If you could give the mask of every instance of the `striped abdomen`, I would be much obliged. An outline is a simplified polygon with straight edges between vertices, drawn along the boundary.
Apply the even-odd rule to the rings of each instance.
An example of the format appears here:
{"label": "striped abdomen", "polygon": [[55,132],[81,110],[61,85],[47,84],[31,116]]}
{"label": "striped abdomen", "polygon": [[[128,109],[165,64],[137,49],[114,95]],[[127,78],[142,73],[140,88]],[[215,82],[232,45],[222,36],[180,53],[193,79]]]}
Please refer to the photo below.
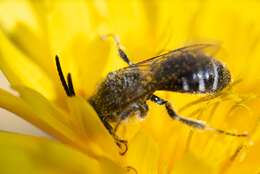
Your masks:
{"label": "striped abdomen", "polygon": [[229,70],[220,62],[210,57],[203,54],[193,54],[186,52],[188,53],[182,54],[178,57],[173,58],[169,58],[159,64],[154,64],[152,68],[154,69],[154,83],[156,87],[157,85],[157,90],[165,90],[181,92],[194,93],[207,93],[219,91],[225,87],[229,84],[231,80],[231,76]]}

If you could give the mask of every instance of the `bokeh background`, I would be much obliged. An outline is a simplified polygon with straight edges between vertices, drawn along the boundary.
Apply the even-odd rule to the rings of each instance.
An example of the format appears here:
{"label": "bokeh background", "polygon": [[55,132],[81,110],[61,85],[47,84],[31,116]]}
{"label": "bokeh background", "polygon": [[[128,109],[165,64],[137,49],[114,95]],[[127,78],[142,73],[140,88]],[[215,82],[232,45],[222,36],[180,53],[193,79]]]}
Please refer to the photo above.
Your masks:
{"label": "bokeh background", "polygon": [[[254,68],[259,66],[259,36],[260,30],[259,13],[260,5],[259,1],[255,0],[246,1],[244,0],[234,1],[230,0],[226,1],[205,0],[171,1],[164,0],[160,1],[136,0],[130,2],[126,1],[107,1],[99,0],[74,2],[69,0],[61,1],[39,1],[38,5],[41,9],[41,12],[50,18],[50,30],[52,26],[54,30],[50,35],[54,38],[50,56],[62,50],[67,41],[74,37],[78,32],[82,32],[84,37],[90,33],[87,32],[94,30],[88,28],[89,22],[95,27],[94,35],[98,35],[105,34],[109,32],[119,35],[129,55],[133,61],[138,61],[155,55],[162,51],[169,50],[193,43],[213,43],[222,47],[220,57],[229,67],[235,80],[243,77],[243,85],[240,85],[240,90],[247,91],[255,90],[260,78],[259,68]],[[15,37],[17,23],[25,22],[35,28],[35,16],[29,1],[15,0],[2,0],[0,3],[0,24],[3,31],[7,31],[11,37]],[[23,132],[30,134],[39,134],[43,135],[43,133],[34,127],[11,114],[1,108],[0,125],[1,129]],[[116,55],[116,49],[111,49],[110,59],[107,63],[106,70],[102,72],[104,77],[108,72],[126,66]],[[1,76],[1,88],[10,91],[8,83],[2,73]],[[83,46],[75,49],[76,45],[71,47],[79,52],[83,52],[83,56],[88,56]],[[59,13],[62,7],[65,12],[56,18],[51,16]],[[62,17],[67,19],[61,23],[54,24]],[[176,101],[178,108],[183,104],[183,100]],[[26,38],[19,44],[26,43]],[[89,18],[92,13],[94,19]],[[83,45],[87,42],[82,41]]]}
{"label": "bokeh background", "polygon": [[[0,129],[2,130],[14,132],[25,133],[23,134],[33,135],[44,136],[44,137],[48,136],[48,135],[33,125],[28,122],[27,122],[14,114],[8,111],[1,108],[0,109]],[[3,74],[4,73],[0,73],[0,80],[1,88],[2,88],[10,92],[15,92],[10,88],[10,84],[9,83]]]}
{"label": "bokeh background", "polygon": [[[176,173],[223,173],[252,173],[256,174],[260,172],[258,165],[259,159],[255,154],[260,152],[259,110],[260,58],[260,1],[256,0],[218,0],[189,0],[185,1],[177,0],[135,0],[131,1],[123,0],[74,0],[39,1],[27,0],[1,0],[0,5],[0,43],[9,43],[0,45],[0,67],[11,82],[18,82],[39,92],[51,102],[63,109],[67,98],[60,84],[54,64],[54,57],[57,53],[62,59],[63,71],[72,73],[77,94],[86,98],[93,94],[98,84],[109,72],[125,66],[124,62],[119,59],[113,40],[100,41],[100,36],[109,33],[118,34],[127,53],[134,63],[170,50],[194,43],[211,43],[221,48],[214,55],[217,59],[225,63],[230,70],[234,81],[239,81],[232,89],[223,92],[221,97],[193,105],[180,114],[191,117],[204,120],[214,127],[237,132],[247,131],[252,134],[252,142],[208,132],[193,131],[179,123],[173,122],[167,115],[165,108],[149,103],[150,111],[146,120],[140,124],[132,123],[122,128],[122,132],[126,132],[126,139],[131,139],[140,128],[145,133],[141,134],[135,146],[138,152],[149,149],[139,147],[145,143],[143,135],[153,140],[148,143],[150,148],[158,147],[157,156],[148,152],[147,159],[158,160],[158,171],[171,171],[175,168]],[[49,136],[29,123],[25,121],[2,109],[0,109],[0,129],[34,135]],[[186,104],[203,96],[165,92],[159,92],[158,95],[171,101],[178,112]],[[33,74],[22,67],[28,65],[16,63],[21,52],[24,57],[19,57],[19,61],[29,63],[28,67],[37,67],[39,77],[44,74],[43,83],[39,83]],[[5,77],[1,74],[1,88],[16,94],[10,87]],[[136,164],[135,153],[132,153],[132,158],[126,159]],[[19,54],[9,50],[4,50],[11,47],[17,49]],[[78,145],[81,141],[76,141],[71,144]],[[239,156],[235,161],[231,156]]]}

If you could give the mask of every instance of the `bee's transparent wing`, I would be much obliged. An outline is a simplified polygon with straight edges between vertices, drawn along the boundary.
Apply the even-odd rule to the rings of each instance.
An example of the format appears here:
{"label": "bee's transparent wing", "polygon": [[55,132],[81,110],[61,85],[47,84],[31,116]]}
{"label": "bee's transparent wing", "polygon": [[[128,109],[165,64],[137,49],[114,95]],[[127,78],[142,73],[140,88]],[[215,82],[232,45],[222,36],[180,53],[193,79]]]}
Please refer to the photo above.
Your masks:
{"label": "bee's transparent wing", "polygon": [[[137,63],[121,69],[117,71],[118,74],[122,74],[122,76],[132,76],[133,74],[137,74],[142,76],[144,78],[140,80],[143,80],[142,84],[146,84],[148,87],[153,77],[154,70],[152,65],[163,63],[165,61],[169,59],[174,59],[179,57],[183,57],[183,54],[187,53],[192,54],[197,54],[197,55],[201,54],[212,55],[214,50],[216,50],[216,45],[208,44],[195,44],[197,45],[193,45],[180,48],[160,55]],[[127,96],[131,96],[128,100],[133,101],[151,92],[151,91],[147,90],[150,88],[145,88],[145,89],[133,91],[128,91]],[[156,66],[159,67],[161,66]]]}
{"label": "bee's transparent wing", "polygon": [[219,45],[215,44],[194,44],[192,45],[191,45],[179,48],[160,55],[156,56],[134,64],[127,67],[123,68],[123,70],[126,74],[127,72],[131,73],[133,71],[138,71],[141,73],[149,73],[151,70],[151,65],[153,64],[157,64],[161,63],[166,60],[171,59],[173,59],[184,55],[182,54],[188,53],[198,55],[204,54],[205,55],[212,56],[218,51],[219,47]]}
{"label": "bee's transparent wing", "polygon": [[211,56],[215,54],[219,49],[219,45],[215,44],[193,44],[195,45],[191,45],[176,49],[160,55],[158,56],[153,57],[137,63],[134,65],[138,66],[142,66],[158,63],[165,60],[165,59],[174,58],[175,58],[182,55],[183,54],[187,53],[198,54],[205,54]]}

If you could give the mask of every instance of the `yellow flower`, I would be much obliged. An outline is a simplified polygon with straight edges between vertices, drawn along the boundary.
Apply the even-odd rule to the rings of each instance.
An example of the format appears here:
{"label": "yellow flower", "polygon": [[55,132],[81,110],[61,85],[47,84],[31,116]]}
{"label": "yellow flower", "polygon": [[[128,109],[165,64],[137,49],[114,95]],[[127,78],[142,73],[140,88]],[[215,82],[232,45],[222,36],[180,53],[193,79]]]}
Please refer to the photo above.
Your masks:
{"label": "yellow flower", "polygon": [[[72,173],[126,173],[129,166],[133,168],[129,173],[135,170],[139,173],[170,173],[175,174],[196,173],[215,174],[260,173],[260,159],[257,155],[260,151],[259,111],[259,68],[260,62],[258,58],[260,54],[259,41],[260,26],[259,17],[260,3],[256,1],[216,1],[212,0],[170,1],[105,1],[101,0],[97,1],[22,1],[4,1],[0,3],[0,67],[16,93],[0,90],[0,106],[14,113],[38,127],[50,135],[54,139],[40,138],[0,131],[0,173]],[[118,148],[90,104],[85,100],[93,94],[97,86],[109,71],[113,71],[127,65],[118,57],[115,43],[109,40],[103,42],[99,35],[113,33],[119,35],[131,60],[137,62],[153,56],[163,51],[170,50],[188,44],[202,42],[211,42],[221,44],[221,49],[214,56],[226,63],[232,74],[234,82],[226,89],[215,95],[206,96],[165,92],[160,91],[156,94],[170,101],[178,112],[188,117],[204,120],[214,127],[236,132],[247,131],[251,135],[247,138],[239,138],[207,131],[192,130],[188,127],[173,120],[168,116],[164,108],[149,102],[149,113],[145,121],[141,122],[134,121],[125,123],[120,127],[118,134],[128,141],[129,149],[125,156],[120,156]],[[55,66],[55,55],[59,55],[64,73],[71,73],[77,97],[67,97],[61,85]]]}

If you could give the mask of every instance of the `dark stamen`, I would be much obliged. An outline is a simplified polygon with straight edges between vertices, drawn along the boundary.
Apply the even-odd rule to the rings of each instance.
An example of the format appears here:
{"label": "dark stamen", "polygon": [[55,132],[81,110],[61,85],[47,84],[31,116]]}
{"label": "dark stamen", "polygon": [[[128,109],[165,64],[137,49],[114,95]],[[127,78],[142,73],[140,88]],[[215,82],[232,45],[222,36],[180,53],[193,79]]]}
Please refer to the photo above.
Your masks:
{"label": "dark stamen", "polygon": [[75,91],[73,85],[72,78],[70,73],[68,73],[67,78],[68,86],[71,96],[75,96]]}
{"label": "dark stamen", "polygon": [[60,63],[59,58],[56,54],[55,58],[56,62],[56,66],[60,79],[60,80],[65,91],[67,95],[67,96],[71,96],[71,93],[69,88],[64,77]]}

